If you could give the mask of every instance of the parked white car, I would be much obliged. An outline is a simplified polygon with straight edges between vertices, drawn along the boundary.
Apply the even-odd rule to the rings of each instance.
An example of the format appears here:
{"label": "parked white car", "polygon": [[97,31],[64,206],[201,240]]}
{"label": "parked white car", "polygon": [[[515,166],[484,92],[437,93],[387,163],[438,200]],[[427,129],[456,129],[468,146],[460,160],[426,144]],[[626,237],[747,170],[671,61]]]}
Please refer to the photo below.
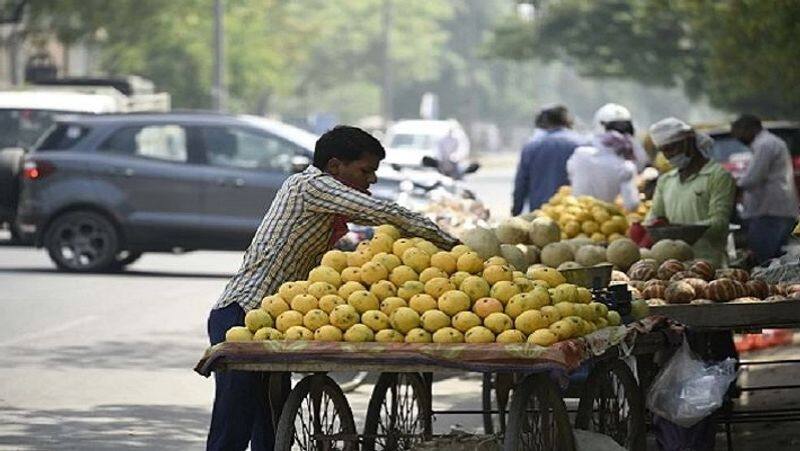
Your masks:
{"label": "parked white car", "polygon": [[450,160],[462,164],[466,163],[470,152],[470,143],[466,133],[458,121],[454,120],[401,120],[390,126],[386,133],[385,144],[387,154],[386,163],[404,166],[422,167],[422,157],[431,157],[441,160],[440,145],[443,139],[451,135],[454,140],[455,148]]}

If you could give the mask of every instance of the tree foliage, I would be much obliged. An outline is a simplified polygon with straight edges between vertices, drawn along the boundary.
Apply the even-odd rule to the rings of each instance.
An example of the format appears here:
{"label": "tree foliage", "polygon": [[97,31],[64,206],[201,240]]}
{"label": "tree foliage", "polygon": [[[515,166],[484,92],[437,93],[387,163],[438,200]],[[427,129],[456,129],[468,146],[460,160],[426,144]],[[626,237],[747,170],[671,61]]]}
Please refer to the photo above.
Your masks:
{"label": "tree foliage", "polygon": [[512,16],[496,27],[490,48],[494,55],[518,60],[536,58],[547,61],[564,60],[574,65],[584,74],[596,77],[628,78],[656,86],[681,86],[692,97],[706,95],[714,105],[731,110],[747,110],[771,117],[797,117],[800,105],[800,67],[797,63],[800,53],[797,37],[800,30],[800,3],[790,0],[711,0],[700,2],[689,0],[562,0],[558,2],[541,2],[540,13],[532,23]]}

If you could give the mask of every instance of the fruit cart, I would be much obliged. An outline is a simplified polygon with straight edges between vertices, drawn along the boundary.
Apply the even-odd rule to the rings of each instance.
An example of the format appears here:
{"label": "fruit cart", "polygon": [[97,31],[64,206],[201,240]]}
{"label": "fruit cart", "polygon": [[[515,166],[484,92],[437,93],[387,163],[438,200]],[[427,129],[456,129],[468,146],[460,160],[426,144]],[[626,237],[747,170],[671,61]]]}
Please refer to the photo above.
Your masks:
{"label": "fruit cart", "polygon": [[[220,344],[207,350],[194,370],[207,377],[215,370],[244,370],[264,373],[272,383],[270,401],[280,415],[275,421],[277,450],[339,449],[352,450],[398,449],[408,450],[431,438],[433,415],[450,413],[487,413],[482,411],[432,412],[431,382],[433,373],[477,372],[502,374],[511,373],[522,374],[515,383],[504,436],[504,449],[574,450],[572,425],[564,404],[561,387],[565,385],[569,374],[588,361],[596,362],[581,398],[576,426],[618,437],[632,449],[637,449],[644,438],[644,404],[641,391],[628,367],[619,357],[627,355],[652,353],[675,341],[675,332],[664,318],[650,317],[627,326],[609,327],[584,337],[560,342],[548,347],[526,344],[361,343],[297,341],[268,341]],[[354,369],[381,373],[370,400],[363,432],[357,431],[352,411],[341,389],[326,373]],[[309,373],[285,395],[275,382],[288,372]]]}

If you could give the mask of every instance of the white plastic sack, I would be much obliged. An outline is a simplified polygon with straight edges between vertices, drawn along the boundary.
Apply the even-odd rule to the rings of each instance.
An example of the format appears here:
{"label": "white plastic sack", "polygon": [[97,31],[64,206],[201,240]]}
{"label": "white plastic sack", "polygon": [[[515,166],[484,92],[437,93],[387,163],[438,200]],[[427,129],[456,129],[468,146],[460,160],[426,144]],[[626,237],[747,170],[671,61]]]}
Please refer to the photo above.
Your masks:
{"label": "white plastic sack", "polygon": [[729,386],[737,377],[736,359],[728,358],[720,362],[710,363],[701,361],[691,350],[685,338],[682,346],[672,357],[656,378],[648,393],[647,406],[654,413],[682,427],[690,427],[720,408]]}

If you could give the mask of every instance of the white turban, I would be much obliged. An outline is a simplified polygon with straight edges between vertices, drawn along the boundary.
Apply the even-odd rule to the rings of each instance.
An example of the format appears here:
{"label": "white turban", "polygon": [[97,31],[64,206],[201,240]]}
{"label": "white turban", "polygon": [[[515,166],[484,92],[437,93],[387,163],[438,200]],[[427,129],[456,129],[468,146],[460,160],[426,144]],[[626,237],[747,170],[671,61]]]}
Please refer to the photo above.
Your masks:
{"label": "white turban", "polygon": [[709,158],[710,151],[713,145],[714,141],[709,135],[700,132],[696,132],[691,126],[680,120],[674,117],[670,117],[657,122],[650,127],[650,135],[654,144],[659,147],[682,140],[693,134],[695,137],[695,144],[697,149],[704,157]]}

